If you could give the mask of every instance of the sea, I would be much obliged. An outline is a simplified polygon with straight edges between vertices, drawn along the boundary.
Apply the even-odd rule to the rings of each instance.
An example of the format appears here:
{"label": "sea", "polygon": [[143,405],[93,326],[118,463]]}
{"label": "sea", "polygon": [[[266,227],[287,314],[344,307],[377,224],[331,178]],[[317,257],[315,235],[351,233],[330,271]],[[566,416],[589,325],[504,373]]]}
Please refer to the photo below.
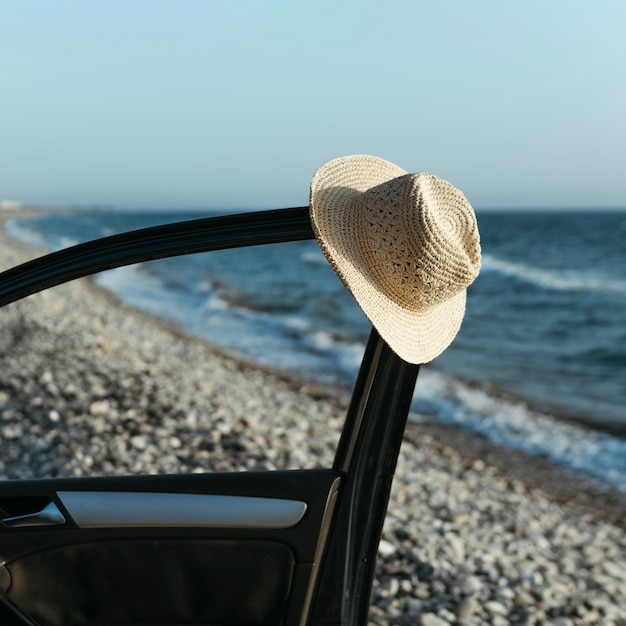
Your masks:
{"label": "sea", "polygon": [[[413,402],[414,419],[450,423],[482,435],[496,444],[516,448],[597,479],[626,493],[626,211],[503,210],[477,212],[483,255],[481,275],[468,290],[467,310],[462,328],[452,345],[439,357],[421,369]],[[315,240],[198,254],[138,264],[101,273],[95,279],[126,302],[161,317],[236,356],[321,384],[350,386],[354,380],[371,326],[331,269]],[[228,213],[224,211],[77,210],[52,212],[7,222],[8,235],[55,251],[85,241],[143,227]]]}

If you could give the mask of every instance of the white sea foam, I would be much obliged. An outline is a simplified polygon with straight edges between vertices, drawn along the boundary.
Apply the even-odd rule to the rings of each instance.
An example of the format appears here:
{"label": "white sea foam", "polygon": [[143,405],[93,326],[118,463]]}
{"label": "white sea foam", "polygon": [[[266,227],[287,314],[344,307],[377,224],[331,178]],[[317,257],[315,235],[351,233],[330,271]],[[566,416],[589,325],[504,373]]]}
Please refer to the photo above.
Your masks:
{"label": "white sea foam", "polygon": [[310,327],[310,323],[303,317],[297,316],[290,316],[286,318],[286,327],[292,331],[300,334],[309,331]]}
{"label": "white sea foam", "polygon": [[310,343],[311,346],[318,350],[327,350],[335,345],[333,338],[331,333],[326,331],[317,331],[310,335],[311,340]]}
{"label": "white sea foam", "polygon": [[461,382],[425,368],[420,373],[414,399],[414,409],[418,412],[441,421],[458,425],[478,433],[497,444],[519,449],[534,455],[543,456],[560,465],[598,477],[608,482],[621,491],[626,492],[626,441],[601,432],[586,429],[556,420],[551,416],[531,410],[526,404],[493,396],[483,389],[469,386]]}
{"label": "white sea foam", "polygon": [[309,263],[325,265],[327,264],[327,260],[323,253],[319,250],[309,250],[301,253],[301,259]]}
{"label": "white sea foam", "polygon": [[131,304],[158,314],[167,314],[167,310],[176,306],[165,296],[163,282],[157,277],[141,270],[141,263],[117,268],[97,274],[96,281],[100,286],[120,295]]}
{"label": "white sea foam", "polygon": [[30,228],[27,222],[21,222],[18,220],[9,220],[5,225],[5,232],[11,237],[21,242],[39,247],[50,249],[50,243],[45,235],[39,231]]}
{"label": "white sea foam", "polygon": [[5,226],[5,230],[8,235],[19,241],[32,245],[54,251],[72,247],[80,242],[70,237],[64,236],[53,237],[48,234],[36,229],[29,228],[28,222],[24,222],[24,226],[19,220],[9,220]]}
{"label": "white sea foam", "polygon": [[548,289],[572,291],[590,291],[626,295],[626,280],[619,279],[600,274],[595,274],[577,271],[559,270],[549,270],[525,265],[504,260],[491,255],[484,255],[482,264],[483,270],[497,272]]}
{"label": "white sea foam", "polygon": [[207,298],[205,302],[205,306],[207,310],[212,312],[219,311],[225,311],[230,309],[230,305],[216,292],[212,292]]}
{"label": "white sea foam", "polygon": [[208,278],[199,282],[195,287],[197,292],[201,294],[208,294],[214,289],[214,285],[212,283]]}
{"label": "white sea foam", "polygon": [[63,249],[78,245],[78,241],[69,237],[62,237],[59,244],[59,249]]}

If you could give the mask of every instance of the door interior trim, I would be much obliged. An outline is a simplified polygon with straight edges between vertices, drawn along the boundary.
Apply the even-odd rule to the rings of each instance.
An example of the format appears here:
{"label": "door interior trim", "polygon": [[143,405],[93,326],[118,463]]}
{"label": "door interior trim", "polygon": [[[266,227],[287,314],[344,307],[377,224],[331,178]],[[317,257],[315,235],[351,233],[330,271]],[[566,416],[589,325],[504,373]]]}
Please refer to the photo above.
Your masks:
{"label": "door interior trim", "polygon": [[69,515],[79,528],[167,527],[243,528],[254,529],[272,528],[281,529],[293,527],[304,517],[308,506],[304,501],[286,499],[240,496],[151,492],[101,491],[58,491],[57,496]]}

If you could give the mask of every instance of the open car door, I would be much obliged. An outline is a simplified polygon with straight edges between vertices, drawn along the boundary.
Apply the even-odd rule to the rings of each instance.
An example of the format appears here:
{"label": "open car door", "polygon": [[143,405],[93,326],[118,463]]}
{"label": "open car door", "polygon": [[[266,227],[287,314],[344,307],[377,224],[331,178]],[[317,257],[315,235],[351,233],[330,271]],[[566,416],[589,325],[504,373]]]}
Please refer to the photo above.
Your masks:
{"label": "open car door", "polygon": [[[393,476],[419,366],[407,364],[372,329],[332,467],[307,470],[148,476],[67,478],[0,482],[0,625],[68,626],[81,624],[254,626],[359,625],[366,623],[377,550]],[[189,221],[125,233],[52,253],[0,274],[0,306],[73,279],[107,269],[175,255],[313,238],[307,207]]]}

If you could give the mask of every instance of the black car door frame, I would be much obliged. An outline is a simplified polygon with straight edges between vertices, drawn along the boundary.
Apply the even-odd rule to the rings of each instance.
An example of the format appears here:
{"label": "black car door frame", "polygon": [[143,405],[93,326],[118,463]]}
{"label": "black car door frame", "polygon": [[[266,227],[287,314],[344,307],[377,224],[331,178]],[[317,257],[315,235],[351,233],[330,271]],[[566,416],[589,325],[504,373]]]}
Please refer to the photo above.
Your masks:
{"label": "black car door frame", "polygon": [[[288,612],[283,623],[304,626],[308,624],[354,626],[366,623],[377,552],[393,477],[419,367],[409,364],[393,353],[376,331],[372,329],[355,385],[333,465],[324,485],[324,505],[316,508],[323,513],[306,587],[297,591],[299,607]],[[229,248],[313,239],[307,206],[194,220],[139,230],[100,239],[46,255],[0,274],[0,307],[47,288],[84,276],[116,267],[172,256]],[[37,491],[39,485],[20,482],[3,491],[22,495],[30,489]],[[100,480],[95,479],[67,479],[78,481],[77,486]],[[121,490],[127,490],[132,477],[122,479]],[[12,609],[6,605],[7,624]],[[163,491],[163,482],[159,481],[158,491]],[[109,491],[111,487],[110,479],[105,479]],[[29,624],[23,619],[14,624]],[[274,478],[280,482],[280,471]],[[267,497],[272,488],[262,493]]]}

